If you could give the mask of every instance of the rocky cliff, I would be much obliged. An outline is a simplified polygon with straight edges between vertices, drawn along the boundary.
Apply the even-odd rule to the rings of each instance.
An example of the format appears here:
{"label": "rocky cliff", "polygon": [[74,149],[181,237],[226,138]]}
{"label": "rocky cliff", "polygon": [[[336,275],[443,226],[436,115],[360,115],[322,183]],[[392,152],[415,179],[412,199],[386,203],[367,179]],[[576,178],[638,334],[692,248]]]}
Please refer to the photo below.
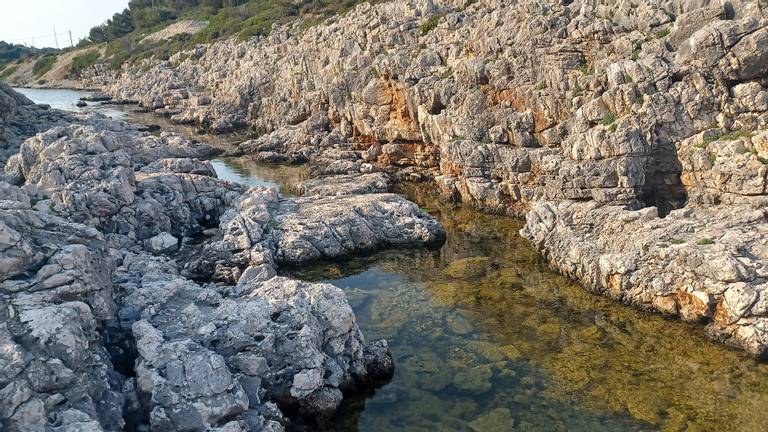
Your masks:
{"label": "rocky cliff", "polygon": [[365,391],[391,376],[394,364],[386,341],[365,341],[342,290],[328,284],[308,283],[276,276],[276,267],[403,245],[419,246],[440,243],[446,234],[434,219],[400,196],[383,193],[349,195],[340,200],[323,197],[286,198],[269,188],[248,188],[218,179],[207,159],[219,151],[175,134],[150,135],[129,124],[97,115],[64,114],[38,107],[6,87],[0,85],[0,114],[4,151],[11,153],[0,181],[0,427],[8,431],[195,430],[280,431],[291,425],[314,425],[335,413],[345,394]]}
{"label": "rocky cliff", "polygon": [[359,6],[351,12],[305,30],[298,24],[275,27],[268,37],[241,43],[222,42],[179,53],[166,62],[149,61],[125,69],[117,81],[103,83],[116,98],[140,100],[142,106],[179,122],[200,124],[217,133],[245,127],[258,137],[240,144],[241,150],[262,161],[312,162],[317,175],[363,173],[382,169],[409,178],[432,178],[447,196],[489,211],[528,216],[523,232],[560,271],[582,282],[587,288],[627,303],[708,324],[709,335],[762,356],[768,352],[768,242],[765,206],[768,201],[768,17],[762,1],[680,0],[629,1],[619,0],[437,2],[416,0]]}

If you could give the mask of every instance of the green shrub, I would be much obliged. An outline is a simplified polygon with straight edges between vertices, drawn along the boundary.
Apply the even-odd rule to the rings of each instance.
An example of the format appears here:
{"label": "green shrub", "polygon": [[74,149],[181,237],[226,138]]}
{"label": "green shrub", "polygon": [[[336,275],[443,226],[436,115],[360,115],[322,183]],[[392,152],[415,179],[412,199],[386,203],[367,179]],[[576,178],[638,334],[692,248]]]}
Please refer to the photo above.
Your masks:
{"label": "green shrub", "polygon": [[[230,0],[226,2],[216,2],[197,0],[179,0],[174,3],[166,2],[156,7],[147,0],[132,0],[127,16],[125,12],[115,17],[98,31],[106,33],[104,40],[108,42],[104,56],[111,68],[116,69],[126,62],[136,63],[144,59],[153,58],[166,60],[175,53],[193,48],[197,43],[209,43],[231,37],[244,41],[254,36],[269,35],[274,24],[286,23],[299,18],[304,18],[298,31],[303,31],[333,15],[343,14],[362,2],[361,0],[318,0],[310,2],[297,2],[289,0]],[[150,42],[141,40],[149,33],[160,30],[173,22],[181,19],[192,19],[209,21],[207,27],[193,36],[182,35],[164,41]],[[130,27],[125,21],[126,16],[130,17],[134,30],[126,33],[122,31]],[[121,24],[120,31],[115,27]]]}
{"label": "green shrub", "polygon": [[440,14],[436,14],[438,15],[433,15],[428,18],[427,21],[420,25],[420,29],[421,35],[425,35],[435,28],[436,28],[440,20],[444,15]]}
{"label": "green shrub", "polygon": [[696,241],[697,245],[710,245],[715,244],[715,241],[713,239],[709,238],[703,238]]}
{"label": "green shrub", "polygon": [[13,65],[6,67],[0,74],[0,80],[4,80],[8,78],[15,73],[18,69],[18,65]]}
{"label": "green shrub", "polygon": [[235,35],[241,40],[246,40],[252,36],[269,34],[272,24],[285,21],[299,16],[299,9],[295,4],[284,0],[253,0],[238,6],[221,8],[218,13],[210,17],[208,26],[194,36],[194,40],[199,43],[206,43]]}
{"label": "green shrub", "polygon": [[711,140],[708,142],[713,142],[718,140],[727,141],[732,141],[743,138],[750,138],[754,135],[752,131],[745,130],[741,130],[727,134],[716,134],[707,139]]}
{"label": "green shrub", "polygon": [[602,121],[602,125],[604,126],[608,126],[612,124],[616,121],[617,117],[615,116],[617,115],[612,112],[608,112],[603,116]]}
{"label": "green shrub", "polygon": [[39,58],[33,65],[33,74],[35,77],[39,77],[43,75],[52,69],[57,59],[56,55],[51,54],[47,54]]}
{"label": "green shrub", "polygon": [[655,33],[656,38],[658,39],[662,39],[666,37],[671,33],[670,29],[664,29]]}
{"label": "green shrub", "polygon": [[593,71],[592,70],[589,65],[586,61],[583,61],[580,67],[580,70],[583,75],[587,76],[591,75]]}
{"label": "green shrub", "polygon": [[718,141],[733,141],[739,139],[746,138],[750,138],[755,134],[751,131],[747,130],[743,130],[734,132],[726,134],[719,131],[705,136],[702,142],[694,145],[694,147],[699,148],[706,148],[712,143]]}
{"label": "green shrub", "polygon": [[84,70],[91,67],[97,63],[100,57],[99,51],[92,50],[80,55],[74,57],[71,64],[70,68],[70,72],[74,74],[79,74]]}

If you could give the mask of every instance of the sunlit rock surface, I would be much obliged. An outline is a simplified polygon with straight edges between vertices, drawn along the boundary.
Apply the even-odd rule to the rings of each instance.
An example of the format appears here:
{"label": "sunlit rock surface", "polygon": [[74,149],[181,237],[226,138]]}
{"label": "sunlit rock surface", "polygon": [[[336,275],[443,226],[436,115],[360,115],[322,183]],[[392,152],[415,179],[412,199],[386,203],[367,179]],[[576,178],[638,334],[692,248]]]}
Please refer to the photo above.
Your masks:
{"label": "sunlit rock surface", "polygon": [[[275,276],[277,260],[263,259],[261,271],[247,270],[230,285],[195,282],[180,274],[174,257],[205,255],[231,220],[247,220],[264,234],[264,257],[280,251],[287,256],[305,257],[300,241],[290,239],[311,238],[332,246],[347,222],[364,226],[367,221],[379,227],[355,242],[343,243],[347,254],[406,244],[414,247],[443,240],[440,224],[402,197],[384,194],[363,195],[345,200],[350,213],[324,231],[283,223],[278,228],[285,240],[279,241],[269,212],[262,219],[252,202],[275,203],[274,217],[289,220],[304,208],[333,212],[322,198],[302,198],[292,205],[273,188],[250,189],[217,178],[210,163],[201,161],[219,151],[172,133],[149,135],[128,124],[92,114],[72,116],[71,124],[54,127],[27,139],[5,165],[7,182],[0,182],[0,270],[1,362],[4,366],[0,384],[0,425],[5,430],[115,430],[148,426],[156,430],[283,430],[291,421],[312,424],[334,415],[345,395],[364,391],[392,375],[393,362],[385,341],[366,343],[342,291],[330,285],[303,282]],[[228,262],[203,264],[219,272]],[[240,273],[237,262],[229,271]]]}
{"label": "sunlit rock surface", "polygon": [[[604,205],[620,220],[643,208],[656,208],[660,218],[681,207],[695,209],[702,224],[728,218],[729,214],[750,214],[766,205],[768,91],[765,85],[768,25],[763,3],[751,1],[668,1],[489,1],[469,2],[411,0],[361,5],[350,12],[300,32],[300,23],[278,26],[267,36],[244,42],[224,41],[177,54],[166,61],[148,60],[125,71],[115,81],[103,83],[118,98],[137,98],[149,110],[175,110],[174,122],[199,124],[217,132],[245,128],[259,136],[241,143],[241,150],[261,161],[296,163],[310,161],[315,176],[355,175],[387,171],[397,179],[433,178],[446,196],[488,211],[523,216],[533,208],[526,233],[559,270],[594,285],[597,292],[608,292],[607,275],[580,277],[580,273],[593,272],[603,245],[628,243],[631,235],[598,224],[573,238],[565,231],[535,226],[542,205],[558,206],[558,217],[570,224],[571,201]],[[640,272],[661,271],[665,286],[646,290],[642,301],[635,295],[617,295],[613,298],[679,315],[682,307],[651,301],[678,288],[688,293],[702,291],[686,282],[695,268],[666,265]],[[767,333],[759,312],[716,337],[762,354]],[[754,304],[751,292],[763,292],[764,280],[759,277],[743,281],[755,289],[730,291],[731,302]],[[684,225],[657,220],[644,223],[665,225],[650,237],[683,237]],[[722,297],[720,292],[702,300],[708,305],[698,316],[709,321]],[[736,239],[723,259],[740,261]],[[307,194],[329,194],[311,183],[302,186]],[[638,267],[655,259],[640,249]],[[651,280],[638,273],[632,286],[647,285]],[[751,234],[757,243],[765,242],[765,233],[758,229]],[[722,226],[738,238],[739,225]],[[636,271],[622,268],[623,279],[630,280]],[[349,182],[349,190],[369,187]],[[763,226],[758,217],[749,224]]]}

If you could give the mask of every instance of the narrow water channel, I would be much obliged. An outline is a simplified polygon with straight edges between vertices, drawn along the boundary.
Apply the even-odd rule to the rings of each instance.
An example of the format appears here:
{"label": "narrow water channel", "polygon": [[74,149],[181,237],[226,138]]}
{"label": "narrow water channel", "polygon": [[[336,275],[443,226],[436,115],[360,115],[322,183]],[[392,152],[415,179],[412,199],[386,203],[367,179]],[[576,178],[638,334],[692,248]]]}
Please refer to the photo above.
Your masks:
{"label": "narrow water channel", "polygon": [[[338,416],[325,427],[329,431],[505,431],[509,430],[564,431],[627,431],[650,430],[689,431],[766,431],[768,427],[768,365],[705,339],[701,328],[625,307],[591,294],[552,271],[518,232],[522,222],[510,218],[483,214],[461,206],[441,203],[428,185],[401,185],[397,189],[439,219],[448,232],[447,243],[439,250],[393,250],[341,262],[322,263],[308,268],[283,270],[292,277],[331,283],[344,289],[367,339],[388,338],[397,365],[393,380],[368,398],[347,401]],[[274,184],[286,191],[307,175],[303,168],[266,166],[249,162],[247,158],[213,160],[220,177],[250,185]],[[205,140],[192,129],[176,127],[176,131]],[[219,145],[228,138],[217,137]]]}

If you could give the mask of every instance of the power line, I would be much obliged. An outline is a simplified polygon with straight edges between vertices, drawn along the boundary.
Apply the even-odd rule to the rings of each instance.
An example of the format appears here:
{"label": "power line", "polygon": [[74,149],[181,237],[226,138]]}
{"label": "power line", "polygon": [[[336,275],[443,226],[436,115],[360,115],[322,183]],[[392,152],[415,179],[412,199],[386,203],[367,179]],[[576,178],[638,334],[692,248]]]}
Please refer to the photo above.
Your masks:
{"label": "power line", "polygon": [[42,40],[53,40],[54,44],[57,48],[61,48],[60,47],[58,39],[60,35],[65,41],[69,37],[71,47],[75,45],[73,44],[72,31],[56,32],[54,27],[54,33],[41,35],[37,35],[25,37],[14,38],[4,39],[0,39],[6,42],[11,43],[15,43],[28,44],[34,46],[35,44],[35,40],[39,41]]}

